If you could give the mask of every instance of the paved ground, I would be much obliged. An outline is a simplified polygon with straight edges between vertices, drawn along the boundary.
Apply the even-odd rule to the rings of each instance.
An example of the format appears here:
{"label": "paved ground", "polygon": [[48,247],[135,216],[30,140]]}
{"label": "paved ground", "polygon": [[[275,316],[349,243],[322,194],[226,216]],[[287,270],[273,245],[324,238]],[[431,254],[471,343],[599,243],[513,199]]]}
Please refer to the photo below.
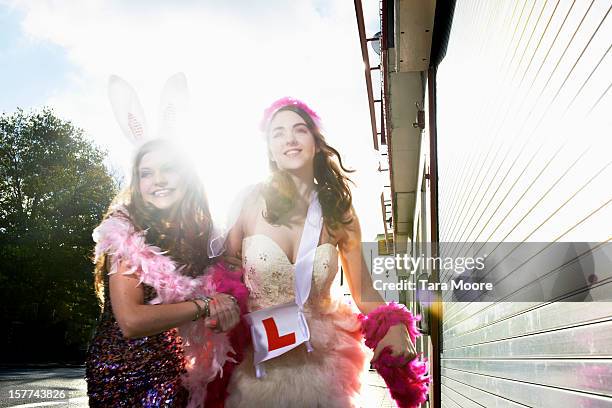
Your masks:
{"label": "paved ground", "polygon": [[[54,407],[61,408],[66,407],[75,408],[88,407],[83,368],[12,368],[8,369],[0,369],[0,408],[13,407]],[[369,372],[364,383],[366,390],[363,394],[363,400],[364,408],[382,408],[395,407],[381,378],[374,373]]]}
{"label": "paved ground", "polygon": [[364,408],[394,408],[397,406],[390,396],[387,388],[382,378],[375,372],[370,371],[367,376],[364,385],[363,400]]}
{"label": "paved ground", "polygon": [[12,368],[10,369],[0,369],[0,407],[88,407],[83,368]]}

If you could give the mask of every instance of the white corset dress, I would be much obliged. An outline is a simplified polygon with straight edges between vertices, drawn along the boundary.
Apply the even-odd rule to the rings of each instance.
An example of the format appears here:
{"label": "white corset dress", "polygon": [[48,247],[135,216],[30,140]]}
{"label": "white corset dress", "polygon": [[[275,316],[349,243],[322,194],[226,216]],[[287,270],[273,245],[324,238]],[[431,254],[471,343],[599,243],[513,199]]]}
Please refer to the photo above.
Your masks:
{"label": "white corset dress", "polygon": [[[338,252],[333,244],[324,244],[317,247],[314,264],[312,287],[305,310],[311,334],[311,341],[314,351],[308,354],[304,344],[280,356],[265,362],[266,376],[260,379],[256,379],[252,358],[252,349],[246,349],[244,361],[233,371],[226,407],[260,407],[264,408],[305,407],[353,407],[359,405],[358,400],[361,383],[360,377],[366,368],[366,350],[363,345],[359,321],[349,306],[333,295],[331,288],[338,270]],[[251,311],[288,302],[294,300],[294,266],[274,240],[264,235],[258,234],[243,239],[242,251],[245,282],[250,291],[249,307]]]}

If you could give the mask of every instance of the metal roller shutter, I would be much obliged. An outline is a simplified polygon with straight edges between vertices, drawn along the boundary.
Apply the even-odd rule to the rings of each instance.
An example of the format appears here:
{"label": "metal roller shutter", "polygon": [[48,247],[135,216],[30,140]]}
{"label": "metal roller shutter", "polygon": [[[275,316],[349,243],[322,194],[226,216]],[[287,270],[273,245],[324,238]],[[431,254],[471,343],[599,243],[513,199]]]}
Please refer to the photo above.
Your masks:
{"label": "metal roller shutter", "polygon": [[[446,53],[437,70],[437,117],[441,256],[468,254],[471,242],[608,242],[612,237],[612,124],[610,88],[612,23],[609,0],[519,0],[513,1],[457,0]],[[551,407],[612,407],[612,303],[599,302],[569,302],[578,298],[567,297],[556,302],[453,302],[447,293],[443,316],[442,401],[444,407]],[[589,287],[591,299],[603,298],[612,291],[612,272],[607,264]]]}

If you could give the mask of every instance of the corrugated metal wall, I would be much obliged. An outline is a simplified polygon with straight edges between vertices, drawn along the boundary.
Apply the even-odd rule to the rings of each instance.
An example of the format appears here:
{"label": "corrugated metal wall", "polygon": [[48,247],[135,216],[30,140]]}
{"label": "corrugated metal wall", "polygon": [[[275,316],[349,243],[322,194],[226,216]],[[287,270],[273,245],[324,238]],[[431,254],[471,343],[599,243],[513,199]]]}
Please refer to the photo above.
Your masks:
{"label": "corrugated metal wall", "polygon": [[[463,254],[467,245],[452,242],[496,242],[609,241],[612,236],[612,100],[610,96],[612,21],[609,0],[457,0],[446,56],[437,69],[437,129],[438,135],[440,236],[442,256]],[[442,397],[443,407],[612,407],[612,304],[600,302],[571,302],[569,297],[560,302],[445,303],[443,321]],[[590,296],[596,299],[612,292],[612,271],[608,264],[591,283]]]}

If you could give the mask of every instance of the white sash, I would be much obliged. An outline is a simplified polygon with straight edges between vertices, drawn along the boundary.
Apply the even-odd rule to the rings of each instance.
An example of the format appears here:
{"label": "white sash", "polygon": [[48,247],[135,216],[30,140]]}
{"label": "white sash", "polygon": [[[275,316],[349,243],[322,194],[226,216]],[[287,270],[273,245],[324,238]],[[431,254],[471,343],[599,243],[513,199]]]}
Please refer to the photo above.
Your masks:
{"label": "white sash", "polygon": [[257,379],[266,375],[262,362],[283,354],[305,342],[308,352],[313,351],[310,341],[310,333],[303,310],[311,289],[314,260],[323,224],[322,210],[316,192],[313,192],[309,206],[298,250],[297,258],[294,269],[295,297],[295,302],[288,303],[263,309],[248,314],[244,317],[250,325],[254,352],[254,361]]}

